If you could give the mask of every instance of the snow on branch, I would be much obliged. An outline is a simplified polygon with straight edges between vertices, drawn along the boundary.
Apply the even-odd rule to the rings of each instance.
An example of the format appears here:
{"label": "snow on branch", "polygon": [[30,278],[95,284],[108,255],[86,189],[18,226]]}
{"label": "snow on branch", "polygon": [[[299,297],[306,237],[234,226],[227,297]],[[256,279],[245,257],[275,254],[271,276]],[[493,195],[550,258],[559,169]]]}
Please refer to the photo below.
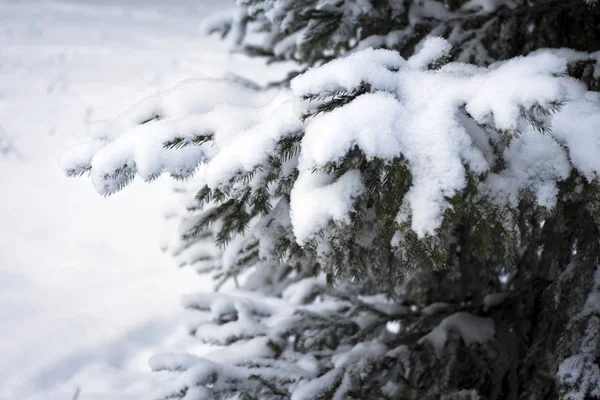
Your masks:
{"label": "snow on branch", "polygon": [[[430,38],[414,56],[406,60],[394,51],[367,49],[308,71],[291,81],[291,90],[256,92],[231,82],[211,80],[187,82],[169,92],[148,99],[120,117],[104,133],[90,143],[68,150],[61,159],[62,168],[71,176],[89,171],[96,190],[106,195],[125,187],[135,174],[149,181],[165,171],[178,179],[193,175],[200,163],[206,163],[201,174],[209,189],[231,194],[232,185],[257,187],[290,186],[290,217],[297,243],[305,244],[332,222],[345,223],[357,200],[366,190],[363,164],[352,163],[352,154],[360,154],[367,162],[404,160],[410,174],[410,188],[404,195],[395,221],[406,224],[421,238],[434,234],[442,223],[451,198],[465,189],[468,179],[474,178],[492,201],[514,204],[525,189],[533,192],[540,206],[554,206],[558,182],[567,178],[573,166],[591,181],[600,173],[600,125],[600,101],[597,94],[586,93],[584,85],[566,75],[567,60],[558,52],[540,51],[483,68],[461,63],[445,63],[451,47],[442,38]],[[270,196],[278,197],[284,192],[269,189]]]}
{"label": "snow on branch", "polygon": [[166,171],[176,178],[187,178],[195,172],[200,162],[211,156],[216,149],[214,145],[226,142],[233,136],[266,118],[261,113],[264,106],[274,95],[270,92],[255,93],[238,84],[227,81],[206,79],[187,81],[166,93],[148,98],[123,114],[113,123],[96,132],[94,140],[73,147],[62,154],[59,163],[69,176],[78,176],[89,171],[96,190],[105,195],[114,193],[128,184],[136,174],[149,182]]}
{"label": "snow on branch", "polygon": [[[524,141],[537,141],[528,150],[534,152],[517,158],[517,163],[536,153],[543,157],[543,165],[538,165],[536,172],[551,176],[553,184],[567,176],[570,168],[565,156],[556,164],[556,152],[547,150],[560,147],[552,137],[540,140],[528,138],[538,132],[532,132],[530,110],[554,108],[557,103],[583,96],[584,87],[569,78],[558,76],[565,72],[566,61],[546,51],[483,68],[457,63],[450,63],[436,70],[426,68],[449,52],[446,42],[440,39],[431,39],[421,51],[404,63],[396,53],[388,50],[366,50],[309,71],[292,81],[292,90],[297,97],[308,99],[307,111],[314,109],[317,102],[325,103],[337,91],[351,92],[360,85],[369,85],[373,91],[357,97],[354,101],[307,120],[299,168],[299,183],[314,169],[338,161],[356,146],[370,159],[380,158],[389,160],[401,154],[408,162],[412,178],[412,186],[406,195],[404,205],[409,211],[412,229],[421,237],[433,233],[439,227],[448,204],[447,199],[466,187],[466,166],[471,173],[482,174],[491,168],[490,157],[485,154],[487,142],[496,140],[505,132],[515,136],[522,133]],[[482,135],[490,135],[489,130],[468,129],[459,117],[462,111],[479,125],[493,128],[495,136],[483,138],[483,149],[479,144]],[[292,195],[292,215],[294,227],[307,224],[305,215],[293,215],[297,203]],[[511,181],[515,190],[530,186],[526,179]],[[539,195],[545,205],[553,205],[546,195]],[[306,237],[303,231],[298,239],[302,242]],[[406,217],[400,214],[399,223]]]}
{"label": "snow on branch", "polygon": [[[388,347],[366,329],[373,324],[375,315],[382,315],[374,311],[385,304],[384,299],[373,299],[371,308],[358,307],[333,295],[325,285],[324,276],[303,279],[289,286],[281,298],[264,296],[257,293],[238,292],[234,295],[219,293],[189,295],[183,300],[186,306],[200,312],[200,327],[207,327],[192,332],[200,340],[213,343],[212,336],[223,336],[223,332],[236,332],[232,339],[218,344],[227,346],[217,348],[202,357],[189,354],[166,353],[152,357],[149,363],[152,370],[172,372],[172,379],[166,381],[159,399],[183,398],[217,398],[236,395],[252,398],[270,398],[275,395],[293,399],[314,399],[325,394],[335,394],[334,398],[345,398],[356,389],[359,382],[355,377],[368,373],[388,352]],[[319,295],[311,300],[310,293]],[[356,343],[357,336],[364,338]]]}

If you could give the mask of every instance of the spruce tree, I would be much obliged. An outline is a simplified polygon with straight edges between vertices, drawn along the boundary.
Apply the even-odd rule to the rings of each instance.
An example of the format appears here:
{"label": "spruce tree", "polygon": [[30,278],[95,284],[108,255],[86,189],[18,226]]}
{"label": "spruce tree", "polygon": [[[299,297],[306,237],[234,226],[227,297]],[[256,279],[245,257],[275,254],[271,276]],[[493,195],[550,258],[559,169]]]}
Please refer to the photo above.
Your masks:
{"label": "spruce tree", "polygon": [[223,348],[212,355],[164,354],[151,359],[152,369],[172,372],[173,380],[157,398],[210,399],[600,399],[600,122],[598,9],[583,1],[476,1],[462,2],[240,0],[237,13],[208,23],[209,30],[236,36],[237,47],[252,55],[297,62],[298,70],[278,86],[263,90],[221,80],[191,81],[137,104],[89,142],[67,150],[60,162],[70,176],[89,174],[96,189],[105,196],[120,190],[137,175],[149,181],[164,173],[188,181],[181,239],[174,253],[184,263],[214,277],[217,289],[231,280],[236,290],[190,295],[183,302],[199,316],[190,325],[190,335]]}

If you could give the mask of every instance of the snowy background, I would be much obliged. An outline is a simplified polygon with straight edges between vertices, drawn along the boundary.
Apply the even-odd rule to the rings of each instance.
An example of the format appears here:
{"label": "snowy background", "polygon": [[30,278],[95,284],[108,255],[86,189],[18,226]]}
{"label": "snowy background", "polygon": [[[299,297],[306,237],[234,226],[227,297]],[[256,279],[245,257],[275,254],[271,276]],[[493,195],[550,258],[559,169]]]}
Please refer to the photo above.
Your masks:
{"label": "snowy background", "polygon": [[191,77],[219,77],[230,71],[259,79],[263,65],[228,53],[225,46],[215,38],[206,38],[198,27],[203,17],[230,3],[217,0],[203,1],[118,0],[6,1],[0,2],[0,189],[0,400],[25,399],[72,399],[80,387],[79,399],[144,399],[160,381],[160,375],[149,372],[147,358],[161,350],[191,349],[183,330],[179,295],[191,291],[210,288],[210,284],[197,277],[191,270],[178,270],[173,260],[160,249],[173,232],[163,218],[168,205],[178,201],[166,179],[151,185],[137,182],[130,188],[107,199],[97,195],[87,179],[67,179],[57,165],[57,157],[69,145],[86,139],[91,122],[113,118],[143,98]]}

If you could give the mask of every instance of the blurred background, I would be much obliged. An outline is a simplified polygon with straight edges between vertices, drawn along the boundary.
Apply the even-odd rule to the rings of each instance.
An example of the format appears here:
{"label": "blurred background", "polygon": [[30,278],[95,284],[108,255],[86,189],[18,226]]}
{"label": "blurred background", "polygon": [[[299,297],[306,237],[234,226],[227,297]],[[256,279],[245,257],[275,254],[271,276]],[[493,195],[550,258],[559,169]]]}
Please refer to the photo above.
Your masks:
{"label": "blurred background", "polygon": [[180,294],[208,286],[191,270],[178,270],[170,255],[160,250],[175,232],[163,217],[178,201],[167,178],[151,185],[136,181],[131,188],[106,199],[96,193],[87,179],[67,179],[57,166],[57,158],[67,146],[85,140],[92,122],[114,118],[141,99],[189,78],[221,77],[231,72],[260,80],[262,62],[227,53],[227,47],[215,37],[206,37],[199,27],[203,18],[232,5],[229,1],[157,0],[2,0],[0,6],[0,399],[142,399],[161,381],[159,376],[148,371],[147,358],[160,350],[176,351],[191,346],[181,325]]}

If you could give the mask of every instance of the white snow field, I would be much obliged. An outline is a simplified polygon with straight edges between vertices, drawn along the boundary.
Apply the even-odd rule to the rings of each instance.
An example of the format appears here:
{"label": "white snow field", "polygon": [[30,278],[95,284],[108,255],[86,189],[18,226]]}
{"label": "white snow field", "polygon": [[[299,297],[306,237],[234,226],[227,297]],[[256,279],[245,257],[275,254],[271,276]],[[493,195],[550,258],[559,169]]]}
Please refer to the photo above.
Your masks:
{"label": "white snow field", "polygon": [[227,54],[225,45],[214,38],[206,38],[198,27],[202,17],[230,4],[224,1],[97,0],[17,1],[3,0],[0,9],[0,400],[27,399],[147,399],[162,377],[149,371],[147,360],[154,353],[165,350],[176,351],[187,344],[181,326],[180,294],[209,287],[190,270],[178,270],[170,256],[159,249],[169,231],[164,218],[165,203],[176,201],[167,179],[151,184],[135,182],[133,187],[106,199],[97,194],[87,179],[68,179],[57,166],[57,158],[66,146],[86,139],[92,121],[112,119],[143,98],[189,78],[220,77],[229,69],[251,77],[260,73],[262,63]]}

